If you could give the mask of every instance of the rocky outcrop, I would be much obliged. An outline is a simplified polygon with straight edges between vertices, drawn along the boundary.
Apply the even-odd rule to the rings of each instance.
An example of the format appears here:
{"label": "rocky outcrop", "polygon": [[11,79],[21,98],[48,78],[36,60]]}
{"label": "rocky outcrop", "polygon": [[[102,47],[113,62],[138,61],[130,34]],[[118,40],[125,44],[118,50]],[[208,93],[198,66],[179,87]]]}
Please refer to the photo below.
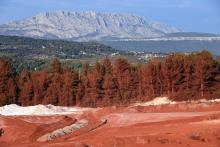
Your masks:
{"label": "rocky outcrop", "polygon": [[83,119],[81,120],[80,120],[73,124],[69,126],[67,126],[63,128],[58,129],[50,133],[46,134],[42,136],[37,139],[38,142],[43,142],[53,140],[59,137],[72,133],[75,131],[80,129],[88,125],[88,120]]}

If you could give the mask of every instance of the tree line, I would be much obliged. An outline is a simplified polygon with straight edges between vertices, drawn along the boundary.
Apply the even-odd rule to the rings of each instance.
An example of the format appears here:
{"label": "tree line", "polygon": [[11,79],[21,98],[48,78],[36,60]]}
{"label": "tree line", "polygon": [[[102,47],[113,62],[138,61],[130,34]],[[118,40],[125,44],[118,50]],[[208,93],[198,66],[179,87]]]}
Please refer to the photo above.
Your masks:
{"label": "tree line", "polygon": [[161,96],[166,96],[176,101],[189,100],[220,98],[220,58],[215,58],[207,51],[188,54],[171,54],[164,59],[154,58],[146,64],[134,65],[130,63],[125,59],[121,58],[116,59],[114,62],[111,62],[108,57],[105,57],[102,62],[98,62],[93,66],[91,66],[87,63],[84,64],[82,69],[77,71],[69,68],[68,65],[62,66],[61,62],[57,59],[53,59],[51,63],[51,69],[46,69],[39,71],[28,71],[24,69],[20,74],[13,71],[11,64],[8,59],[2,58],[0,60],[0,105],[13,104],[17,104],[25,106],[40,104],[49,104],[67,106],[87,106],[91,107],[117,105],[125,105],[139,101],[146,101]]}

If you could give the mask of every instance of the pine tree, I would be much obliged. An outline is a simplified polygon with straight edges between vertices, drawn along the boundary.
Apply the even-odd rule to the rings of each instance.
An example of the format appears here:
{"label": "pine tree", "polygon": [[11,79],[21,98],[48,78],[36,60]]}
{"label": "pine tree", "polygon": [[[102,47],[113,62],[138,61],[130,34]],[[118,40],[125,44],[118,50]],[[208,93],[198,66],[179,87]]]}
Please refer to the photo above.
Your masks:
{"label": "pine tree", "polygon": [[44,103],[43,102],[47,91],[50,83],[50,80],[48,71],[39,71],[37,72],[31,72],[31,76],[33,83],[34,95],[34,99],[33,101],[35,105],[40,104]]}
{"label": "pine tree", "polygon": [[203,52],[197,54],[195,64],[195,72],[196,78],[198,82],[199,86],[200,94],[201,97],[204,97],[205,93],[206,90],[207,92],[208,84],[211,77],[212,79],[212,75],[214,71],[213,65],[214,65],[213,59],[211,53],[207,51],[203,51]]}
{"label": "pine tree", "polygon": [[74,72],[71,71],[69,67],[66,66],[64,69],[63,76],[63,85],[62,94],[62,98],[60,98],[60,102],[59,105],[70,106],[75,105],[76,103],[76,97],[78,82],[78,75]]}
{"label": "pine tree", "polygon": [[52,61],[51,66],[52,64],[52,72],[55,73],[61,73],[62,71],[61,63],[58,58],[54,58]]}
{"label": "pine tree", "polygon": [[32,105],[36,104],[33,101],[34,93],[33,84],[30,73],[28,72],[24,69],[21,74],[20,77],[19,81],[20,95],[20,104],[24,106]]}
{"label": "pine tree", "polygon": [[130,85],[132,85],[133,84],[131,78],[132,78],[131,71],[131,66],[126,59],[125,59],[120,58],[115,61],[115,66],[113,70],[114,70],[114,75],[117,81],[117,85],[119,92],[118,98],[118,102],[123,103],[121,104],[129,103],[132,98],[131,96],[131,92]]}
{"label": "pine tree", "polygon": [[108,57],[105,57],[103,61],[103,66],[105,75],[106,74],[112,74],[113,70],[112,72],[113,68],[110,60]]}
{"label": "pine tree", "polygon": [[48,87],[47,91],[45,95],[44,102],[42,103],[46,104],[50,104],[57,105],[61,103],[62,99],[62,94],[63,82],[62,69],[61,64],[59,60],[55,58],[52,63],[52,72],[49,78],[48,78],[50,82],[49,86]]}
{"label": "pine tree", "polygon": [[17,86],[15,82],[15,81],[12,69],[10,62],[6,59],[1,58],[0,61],[0,105],[2,105],[14,103],[18,103],[18,99]]}

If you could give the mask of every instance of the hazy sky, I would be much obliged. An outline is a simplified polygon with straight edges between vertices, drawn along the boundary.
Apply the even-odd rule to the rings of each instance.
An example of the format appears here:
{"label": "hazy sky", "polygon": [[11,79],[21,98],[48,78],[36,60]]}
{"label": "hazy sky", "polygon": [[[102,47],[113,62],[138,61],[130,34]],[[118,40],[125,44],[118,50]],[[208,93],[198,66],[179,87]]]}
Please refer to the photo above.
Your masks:
{"label": "hazy sky", "polygon": [[220,34],[220,0],[0,0],[0,23],[4,23],[11,20],[16,20],[28,17],[35,15],[40,12],[47,12],[59,10],[76,11],[90,11],[103,12],[126,13],[130,13],[138,15],[143,16],[147,19],[159,21],[164,23],[169,24],[184,30],[184,31],[199,32],[203,32],[216,33]]}

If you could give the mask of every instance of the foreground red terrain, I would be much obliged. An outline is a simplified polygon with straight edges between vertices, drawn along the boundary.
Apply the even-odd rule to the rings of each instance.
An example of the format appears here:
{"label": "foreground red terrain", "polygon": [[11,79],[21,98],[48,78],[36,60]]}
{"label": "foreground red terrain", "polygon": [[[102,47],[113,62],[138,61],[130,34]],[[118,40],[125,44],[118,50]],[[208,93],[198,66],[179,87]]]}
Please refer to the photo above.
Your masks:
{"label": "foreground red terrain", "polygon": [[3,130],[0,139],[0,147],[12,147],[16,146],[25,147],[31,146],[32,147],[46,147],[67,146],[84,147],[88,146],[93,147],[119,147],[123,146],[130,147],[182,147],[220,147],[220,103],[200,103],[196,102],[186,103],[187,102],[169,105],[151,106],[137,106],[113,107],[89,109],[81,114],[55,115],[51,116],[0,116],[0,126]]}

